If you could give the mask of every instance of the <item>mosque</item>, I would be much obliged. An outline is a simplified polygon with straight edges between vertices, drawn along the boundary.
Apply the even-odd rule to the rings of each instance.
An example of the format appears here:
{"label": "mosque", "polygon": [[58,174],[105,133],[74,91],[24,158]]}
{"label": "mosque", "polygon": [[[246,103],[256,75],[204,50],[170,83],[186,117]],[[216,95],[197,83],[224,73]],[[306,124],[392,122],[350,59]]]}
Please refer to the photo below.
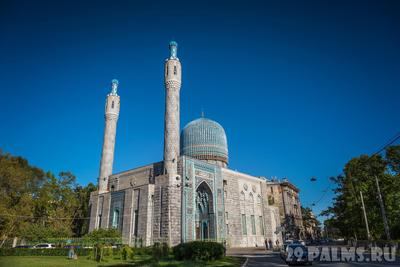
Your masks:
{"label": "mosque", "polygon": [[107,96],[105,110],[105,128],[98,183],[98,190],[92,193],[90,199],[90,222],[89,231],[100,228],[115,228],[122,232],[123,242],[127,244],[148,246],[156,242],[165,242],[172,246],[180,243],[196,240],[214,240],[225,243],[230,247],[247,247],[264,246],[266,239],[282,244],[282,236],[277,229],[281,222],[278,208],[269,204],[267,194],[268,181],[264,178],[254,176],[229,169],[228,141],[223,127],[215,121],[202,117],[189,122],[180,132],[180,108],[181,64],[177,54],[178,43],[172,41],[169,45],[170,55],[165,61],[165,76],[164,152],[162,161],[118,173],[112,173],[117,124],[120,108],[120,99],[117,80],[112,80],[111,91]]}

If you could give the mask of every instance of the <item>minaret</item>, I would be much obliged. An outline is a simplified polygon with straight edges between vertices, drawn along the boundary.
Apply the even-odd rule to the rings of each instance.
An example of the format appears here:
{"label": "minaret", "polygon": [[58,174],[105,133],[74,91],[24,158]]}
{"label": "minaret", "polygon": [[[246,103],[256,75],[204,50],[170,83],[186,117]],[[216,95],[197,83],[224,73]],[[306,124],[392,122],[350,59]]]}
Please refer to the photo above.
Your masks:
{"label": "minaret", "polygon": [[116,133],[117,121],[119,116],[120,104],[120,98],[117,93],[118,85],[118,80],[113,79],[111,85],[111,92],[107,96],[106,104],[105,109],[105,126],[103,144],[101,160],[100,166],[99,183],[99,193],[103,193],[108,191],[108,179],[112,172],[114,156],[114,152]]}
{"label": "minaret", "polygon": [[165,87],[166,91],[165,106],[165,118],[164,141],[164,170],[171,178],[177,174],[177,162],[179,158],[180,149],[179,148],[180,140],[179,142],[180,134],[180,98],[181,76],[181,65],[179,60],[177,57],[177,50],[178,44],[174,41],[169,42],[170,57],[166,59],[165,66]]}

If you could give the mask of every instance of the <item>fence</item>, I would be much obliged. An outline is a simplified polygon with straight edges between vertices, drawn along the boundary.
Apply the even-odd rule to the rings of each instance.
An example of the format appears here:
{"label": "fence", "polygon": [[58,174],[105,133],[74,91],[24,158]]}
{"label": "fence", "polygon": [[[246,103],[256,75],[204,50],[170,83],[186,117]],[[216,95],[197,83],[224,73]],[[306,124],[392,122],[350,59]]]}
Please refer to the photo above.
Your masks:
{"label": "fence", "polygon": [[[20,246],[34,246],[40,244],[47,243],[54,244],[56,247],[61,248],[68,246],[72,246],[84,248],[91,248],[97,243],[103,243],[118,246],[124,244],[122,238],[102,238],[94,240],[89,238],[67,237],[61,238],[50,238],[34,240],[28,240],[19,238],[7,239],[0,248],[10,248]],[[146,247],[144,240],[140,237],[133,237],[130,241],[129,246],[139,248]],[[215,242],[222,243],[225,247],[229,247],[229,239],[205,239],[201,241],[211,242]],[[152,244],[157,243],[169,243],[169,237],[163,237],[161,238],[154,238]]]}
{"label": "fence", "polygon": [[62,238],[50,238],[35,240],[28,240],[16,238],[12,239],[7,239],[3,244],[2,248],[10,248],[18,246],[34,246],[38,244],[48,243],[53,244],[57,247],[61,248],[67,246],[73,246],[85,248],[91,248],[97,243],[101,242],[102,243],[114,245],[118,245],[122,244],[122,238],[100,238],[95,240],[87,238],[67,237]]}

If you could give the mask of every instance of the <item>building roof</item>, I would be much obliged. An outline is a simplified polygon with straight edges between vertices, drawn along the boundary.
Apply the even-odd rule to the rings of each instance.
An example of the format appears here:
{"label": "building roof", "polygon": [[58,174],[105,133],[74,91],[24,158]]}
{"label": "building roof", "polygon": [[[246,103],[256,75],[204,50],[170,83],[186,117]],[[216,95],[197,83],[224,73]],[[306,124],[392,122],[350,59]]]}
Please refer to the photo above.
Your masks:
{"label": "building roof", "polygon": [[183,129],[181,133],[181,155],[189,156],[201,160],[212,160],[221,161],[228,164],[228,152],[227,139],[224,128],[218,123],[212,120],[205,118],[199,118],[188,123]]}
{"label": "building roof", "polygon": [[293,183],[289,182],[286,178],[282,180],[276,180],[268,181],[267,184],[270,185],[276,185],[285,186],[290,188],[296,192],[299,193],[300,191],[300,189],[296,187]]}

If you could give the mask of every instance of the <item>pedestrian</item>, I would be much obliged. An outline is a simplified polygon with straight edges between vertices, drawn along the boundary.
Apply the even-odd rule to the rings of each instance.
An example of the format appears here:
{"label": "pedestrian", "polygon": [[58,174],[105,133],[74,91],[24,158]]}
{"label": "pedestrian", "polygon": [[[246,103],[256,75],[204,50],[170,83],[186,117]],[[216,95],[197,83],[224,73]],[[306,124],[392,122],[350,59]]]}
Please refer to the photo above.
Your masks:
{"label": "pedestrian", "polygon": [[271,239],[270,238],[268,242],[270,250],[273,250],[273,243]]}
{"label": "pedestrian", "polygon": [[265,239],[264,243],[265,242],[266,251],[267,250],[269,250],[269,244],[267,239]]}

